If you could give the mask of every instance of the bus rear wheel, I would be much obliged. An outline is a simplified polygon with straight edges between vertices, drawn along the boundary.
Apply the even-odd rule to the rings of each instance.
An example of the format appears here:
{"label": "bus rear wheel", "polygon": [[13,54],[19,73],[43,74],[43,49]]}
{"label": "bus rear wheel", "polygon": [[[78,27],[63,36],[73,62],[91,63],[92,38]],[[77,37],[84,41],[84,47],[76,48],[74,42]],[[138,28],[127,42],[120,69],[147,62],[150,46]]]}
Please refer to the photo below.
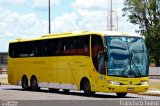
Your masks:
{"label": "bus rear wheel", "polygon": [[22,78],[22,87],[24,90],[28,90],[29,88],[28,84],[28,80],[27,76],[24,75]]}
{"label": "bus rear wheel", "polygon": [[85,97],[86,96],[91,96],[95,94],[96,93],[91,91],[91,86],[89,81],[87,80],[86,79],[83,83],[83,88]]}
{"label": "bus rear wheel", "polygon": [[33,91],[37,91],[41,89],[38,87],[38,82],[36,77],[34,75],[31,79],[31,90]]}
{"label": "bus rear wheel", "polygon": [[128,93],[116,93],[118,97],[125,97],[127,94]]}

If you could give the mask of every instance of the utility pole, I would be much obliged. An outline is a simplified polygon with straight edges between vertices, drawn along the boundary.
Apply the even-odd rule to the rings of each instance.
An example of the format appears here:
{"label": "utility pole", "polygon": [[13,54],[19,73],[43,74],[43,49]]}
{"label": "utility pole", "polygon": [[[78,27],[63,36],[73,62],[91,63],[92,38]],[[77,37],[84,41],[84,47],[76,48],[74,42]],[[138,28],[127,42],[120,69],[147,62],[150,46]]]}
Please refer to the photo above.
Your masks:
{"label": "utility pole", "polygon": [[49,30],[49,35],[51,32],[51,25],[50,21],[51,23],[50,18],[50,0],[48,1],[49,3],[48,2],[49,7],[48,14],[49,21],[48,25],[49,23],[49,28],[48,26]]}

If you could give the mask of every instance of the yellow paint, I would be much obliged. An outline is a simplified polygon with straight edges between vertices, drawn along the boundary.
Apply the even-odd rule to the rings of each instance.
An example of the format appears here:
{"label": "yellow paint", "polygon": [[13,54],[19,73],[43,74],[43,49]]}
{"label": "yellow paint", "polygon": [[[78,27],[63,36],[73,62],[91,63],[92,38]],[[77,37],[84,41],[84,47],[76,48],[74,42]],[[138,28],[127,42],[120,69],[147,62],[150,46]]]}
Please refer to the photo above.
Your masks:
{"label": "yellow paint", "polygon": [[[36,75],[38,82],[58,83],[67,84],[75,84],[77,87],[79,91],[80,89],[80,82],[83,77],[87,77],[89,80],[91,84],[91,89],[92,91],[101,92],[143,92],[147,91],[148,85],[149,84],[143,85],[135,85],[141,83],[141,81],[148,81],[148,77],[140,78],[129,78],[113,77],[99,74],[94,67],[92,61],[92,57],[86,56],[57,56],[53,57],[52,56],[48,57],[38,57],[18,58],[14,58],[8,57],[8,79],[9,83],[16,85],[18,84],[24,74],[27,75],[29,81],[30,80],[32,75]],[[94,32],[83,32],[85,33],[81,33],[75,34],[70,33],[59,35],[61,34],[55,36],[53,35],[44,36],[38,39],[54,38],[70,36],[75,36],[93,34],[98,34],[100,35],[100,33]],[[113,85],[108,83],[109,79],[110,80],[122,83],[125,85]],[[132,91],[128,91],[128,88],[134,88],[134,90]],[[29,40],[20,40],[23,41],[31,41]],[[19,40],[17,41],[13,41],[15,42],[19,42]],[[130,84],[130,81],[132,81],[132,84]],[[101,36],[104,36],[103,33]],[[31,39],[34,40],[36,39]]]}

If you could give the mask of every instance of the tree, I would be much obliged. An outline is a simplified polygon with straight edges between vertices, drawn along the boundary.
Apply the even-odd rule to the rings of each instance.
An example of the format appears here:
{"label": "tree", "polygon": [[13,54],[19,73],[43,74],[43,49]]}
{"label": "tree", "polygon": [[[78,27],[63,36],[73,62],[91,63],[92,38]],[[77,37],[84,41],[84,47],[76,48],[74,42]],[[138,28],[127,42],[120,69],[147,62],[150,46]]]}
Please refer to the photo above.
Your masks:
{"label": "tree", "polygon": [[145,40],[146,44],[150,57],[150,60],[152,57],[155,61],[156,66],[160,66],[160,11],[158,9],[158,0],[124,0],[124,8],[122,9],[123,13],[123,16],[127,16],[129,21],[133,24],[139,25],[139,30],[136,31],[141,34],[143,36],[145,36]]}

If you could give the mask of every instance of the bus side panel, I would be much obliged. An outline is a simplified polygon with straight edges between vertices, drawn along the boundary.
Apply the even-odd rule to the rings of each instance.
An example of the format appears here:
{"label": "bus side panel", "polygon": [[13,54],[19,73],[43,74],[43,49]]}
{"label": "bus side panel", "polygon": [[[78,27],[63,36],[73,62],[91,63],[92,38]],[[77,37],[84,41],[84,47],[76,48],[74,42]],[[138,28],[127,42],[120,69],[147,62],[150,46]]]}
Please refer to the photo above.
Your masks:
{"label": "bus side panel", "polygon": [[18,85],[18,82],[22,79],[20,78],[21,74],[21,70],[20,72],[21,68],[20,70],[20,65],[18,65],[18,61],[20,60],[16,59],[11,59],[9,56],[8,59],[8,68],[9,66],[8,71],[8,81],[9,83],[14,85]]}
{"label": "bus side panel", "polygon": [[77,87],[76,85],[77,85],[78,72],[79,70],[75,64],[76,57],[74,55],[73,57],[69,56],[68,59],[67,64],[66,62],[67,66],[67,70],[65,72],[65,77],[66,89],[75,89],[76,91]]}

